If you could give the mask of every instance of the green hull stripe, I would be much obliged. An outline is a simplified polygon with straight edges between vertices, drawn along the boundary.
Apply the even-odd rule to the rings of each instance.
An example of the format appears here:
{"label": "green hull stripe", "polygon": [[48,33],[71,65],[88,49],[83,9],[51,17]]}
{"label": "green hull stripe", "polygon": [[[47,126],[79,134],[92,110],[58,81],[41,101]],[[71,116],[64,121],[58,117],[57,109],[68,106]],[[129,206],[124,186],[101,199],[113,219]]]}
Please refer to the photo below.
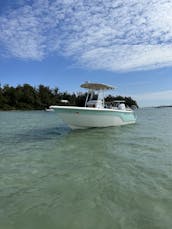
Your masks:
{"label": "green hull stripe", "polygon": [[111,111],[99,110],[101,111],[95,110],[96,111],[92,110],[72,109],[64,109],[57,108],[54,110],[58,113],[62,113],[61,114],[65,113],[74,114],[79,114],[84,115],[82,114],[91,115],[101,116],[104,115],[120,117],[124,122],[128,122],[135,121],[136,119],[135,114],[134,116],[134,112],[126,112],[120,111],[114,112],[116,111]]}

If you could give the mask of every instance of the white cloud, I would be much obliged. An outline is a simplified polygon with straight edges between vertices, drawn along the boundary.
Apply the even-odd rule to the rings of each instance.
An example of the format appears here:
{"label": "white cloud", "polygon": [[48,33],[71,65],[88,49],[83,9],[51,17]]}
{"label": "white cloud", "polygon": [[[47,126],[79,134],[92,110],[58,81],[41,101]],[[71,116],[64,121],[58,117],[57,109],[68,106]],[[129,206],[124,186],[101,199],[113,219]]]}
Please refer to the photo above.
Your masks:
{"label": "white cloud", "polygon": [[167,0],[129,0],[125,2],[121,0],[56,0],[52,1],[48,0],[36,0],[31,4],[27,4],[16,9],[10,9],[12,10],[0,16],[0,42],[8,51],[8,55],[24,59],[28,59],[41,60],[53,52],[71,58],[79,65],[95,69],[103,69],[113,71],[122,71],[146,69],[151,69],[172,65],[172,2]]}

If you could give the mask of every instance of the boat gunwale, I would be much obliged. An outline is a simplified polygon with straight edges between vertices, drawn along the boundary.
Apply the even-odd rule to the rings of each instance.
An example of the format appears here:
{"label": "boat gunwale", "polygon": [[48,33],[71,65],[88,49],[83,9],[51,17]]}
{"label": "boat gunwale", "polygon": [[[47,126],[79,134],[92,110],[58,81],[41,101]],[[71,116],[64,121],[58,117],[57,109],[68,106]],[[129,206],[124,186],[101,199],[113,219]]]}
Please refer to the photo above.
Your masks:
{"label": "boat gunwale", "polygon": [[110,108],[111,109],[107,108],[91,108],[85,107],[69,106],[57,106],[55,105],[53,106],[54,105],[50,106],[50,108],[56,110],[56,109],[67,110],[80,110],[85,111],[83,110],[88,111],[100,111],[98,112],[105,111],[113,112],[126,113],[132,113],[135,111],[131,110],[122,110]]}

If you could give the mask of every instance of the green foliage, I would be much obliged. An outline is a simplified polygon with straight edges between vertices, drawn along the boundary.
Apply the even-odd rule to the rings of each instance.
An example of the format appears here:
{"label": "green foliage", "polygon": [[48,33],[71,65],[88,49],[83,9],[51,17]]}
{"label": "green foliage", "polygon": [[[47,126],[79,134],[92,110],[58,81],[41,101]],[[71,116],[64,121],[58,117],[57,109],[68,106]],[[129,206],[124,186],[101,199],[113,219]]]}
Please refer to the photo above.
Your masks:
{"label": "green foliage", "polygon": [[[68,100],[68,103],[64,105],[75,106],[84,106],[86,97],[86,93],[71,94],[67,92],[59,92],[58,88],[57,87],[53,89],[49,88],[48,86],[40,85],[37,87],[32,87],[32,86],[28,84],[23,84],[25,85],[18,85],[17,87],[13,87],[8,85],[4,85],[2,88],[0,84],[0,110],[40,110],[48,108],[51,105],[63,105],[65,104],[61,101],[64,100]],[[130,106],[134,105],[138,107],[137,103],[131,97],[127,97],[117,96],[115,97],[110,95],[106,97],[106,101],[120,100],[124,100],[126,101],[126,105]]]}

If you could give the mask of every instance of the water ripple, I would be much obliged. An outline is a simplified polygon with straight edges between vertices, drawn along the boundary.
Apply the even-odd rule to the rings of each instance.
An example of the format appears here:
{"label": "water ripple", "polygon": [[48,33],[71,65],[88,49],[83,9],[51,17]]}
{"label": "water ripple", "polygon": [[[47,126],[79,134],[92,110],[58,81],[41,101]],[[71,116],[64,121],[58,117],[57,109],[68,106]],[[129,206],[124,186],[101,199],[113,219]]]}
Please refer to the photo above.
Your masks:
{"label": "water ripple", "polygon": [[[172,111],[168,109],[168,117],[164,109],[147,109],[138,111],[138,121],[136,125],[118,127],[114,128],[96,128],[72,131],[54,114],[49,115],[44,112],[9,112],[1,113],[0,147],[0,228],[6,229],[35,228],[65,228],[76,229],[85,228],[93,229],[97,228],[101,229],[122,228],[127,229],[158,228],[167,229],[172,227],[171,219],[172,205],[171,191],[172,187],[172,146],[171,139]],[[164,121],[164,114],[167,119]]]}

